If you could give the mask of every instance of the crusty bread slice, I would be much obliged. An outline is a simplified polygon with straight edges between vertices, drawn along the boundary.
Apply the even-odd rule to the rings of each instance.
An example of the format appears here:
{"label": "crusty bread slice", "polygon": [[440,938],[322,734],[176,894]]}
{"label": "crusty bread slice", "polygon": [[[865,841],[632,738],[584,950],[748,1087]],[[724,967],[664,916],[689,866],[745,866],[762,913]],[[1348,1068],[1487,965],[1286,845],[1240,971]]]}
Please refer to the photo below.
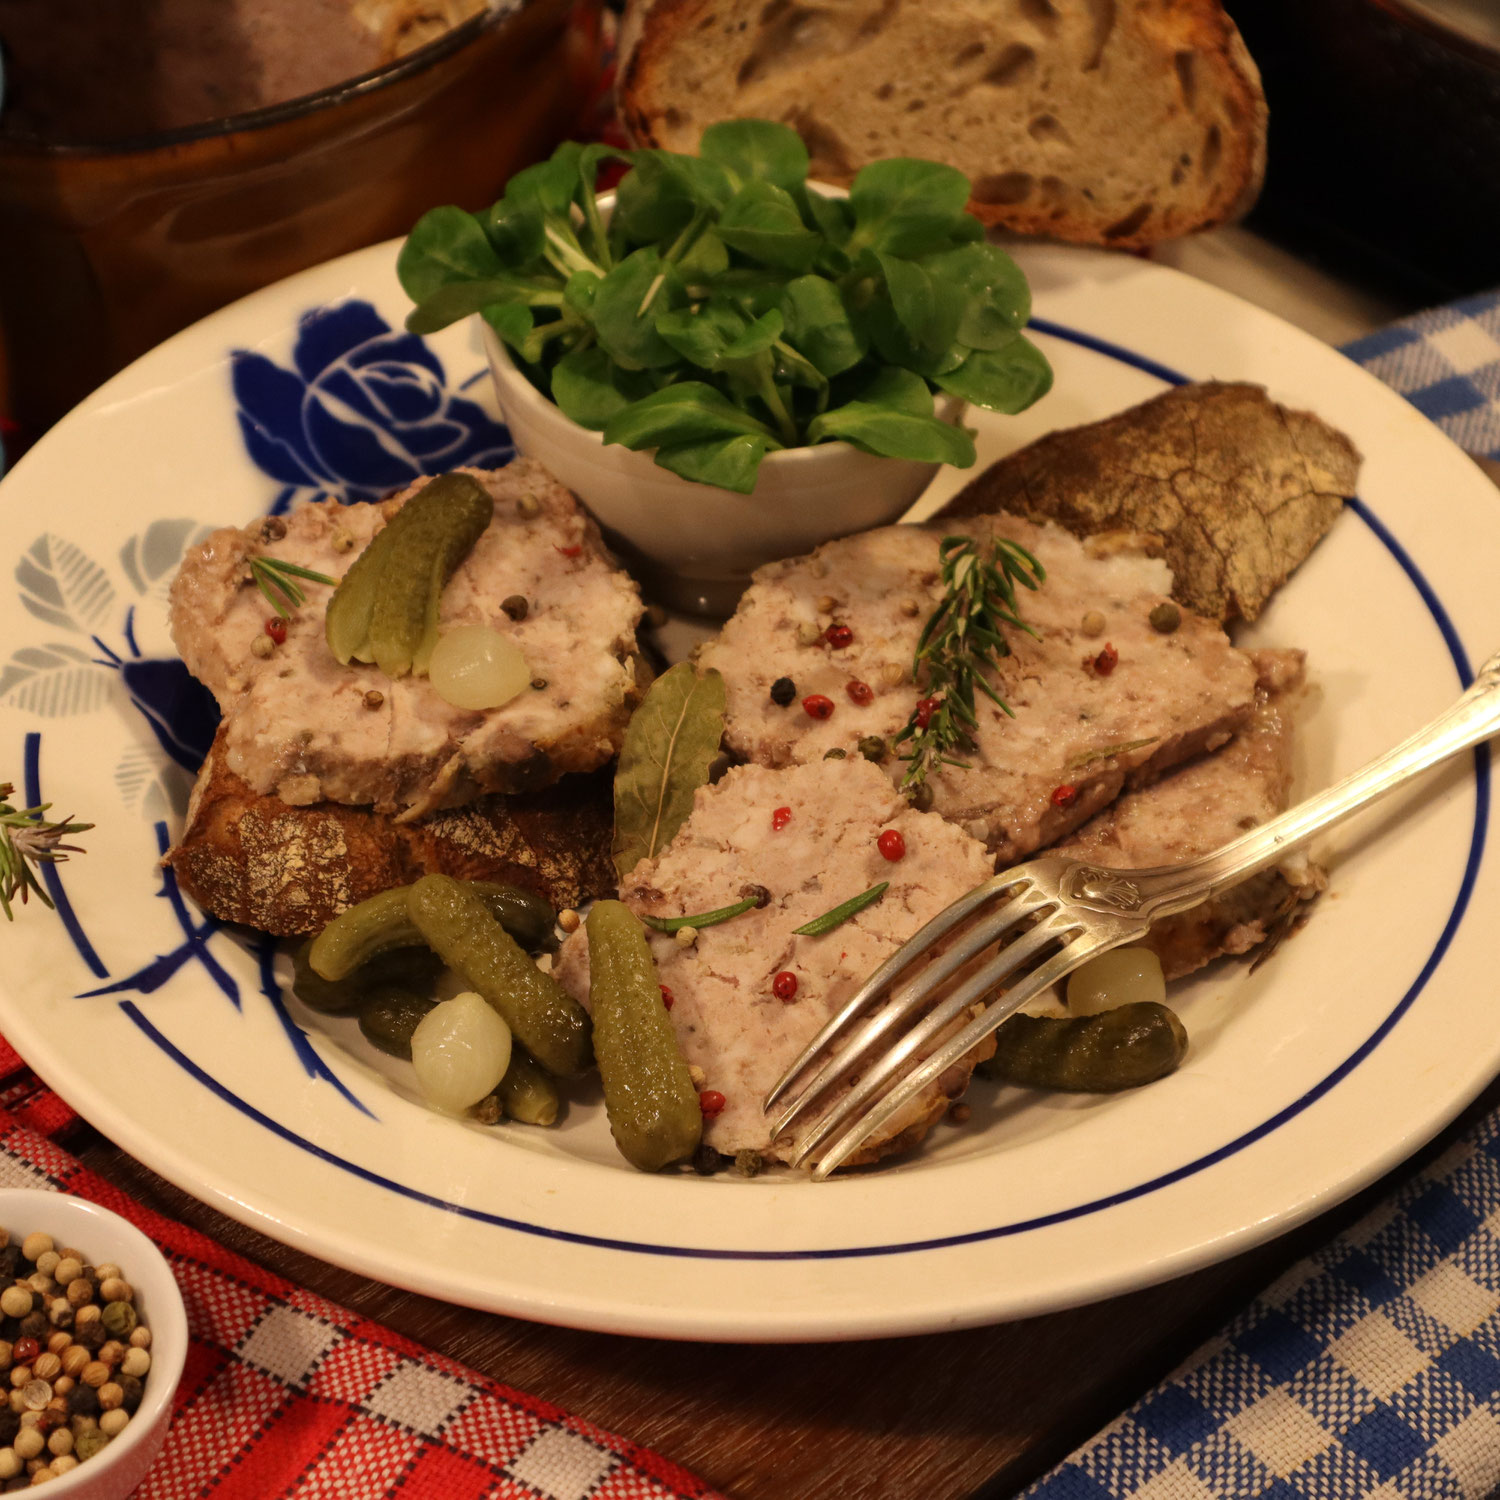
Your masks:
{"label": "crusty bread slice", "polygon": [[622,34],[618,96],[624,125],[638,144],[691,152],[707,124],[730,118],[763,117],[793,124],[809,146],[814,177],[846,185],[868,161],[906,155],[944,161],[967,173],[973,186],[972,210],[985,221],[1017,232],[1122,248],[1139,248],[1228,221],[1247,209],[1258,191],[1264,167],[1266,109],[1257,69],[1218,0],[634,0]]}
{"label": "crusty bread slice", "polygon": [[297,807],[254,791],[225,764],[222,730],[198,776],[181,839],[165,858],[183,891],[210,915],[284,937],[319,930],[339,912],[365,898],[430,873],[503,882],[537,893],[560,907],[614,893],[612,771],[570,775],[544,790],[512,796],[495,794],[412,822],[400,822],[369,809],[326,802]]}

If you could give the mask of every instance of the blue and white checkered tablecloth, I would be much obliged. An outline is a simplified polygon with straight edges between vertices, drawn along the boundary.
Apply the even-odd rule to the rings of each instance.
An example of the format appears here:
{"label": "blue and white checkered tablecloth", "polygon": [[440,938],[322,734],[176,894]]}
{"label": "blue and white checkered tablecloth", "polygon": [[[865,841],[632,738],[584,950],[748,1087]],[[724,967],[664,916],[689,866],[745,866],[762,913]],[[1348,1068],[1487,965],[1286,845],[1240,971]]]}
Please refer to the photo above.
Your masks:
{"label": "blue and white checkered tablecloth", "polygon": [[[1483,1120],[1427,1170],[1322,1250],[1295,1266],[1165,1381],[1023,1494],[1025,1500],[1491,1500],[1500,1495],[1500,1113]],[[1419,315],[1346,346],[1344,352],[1379,375],[1471,453],[1500,458],[1500,295],[1499,291]]]}

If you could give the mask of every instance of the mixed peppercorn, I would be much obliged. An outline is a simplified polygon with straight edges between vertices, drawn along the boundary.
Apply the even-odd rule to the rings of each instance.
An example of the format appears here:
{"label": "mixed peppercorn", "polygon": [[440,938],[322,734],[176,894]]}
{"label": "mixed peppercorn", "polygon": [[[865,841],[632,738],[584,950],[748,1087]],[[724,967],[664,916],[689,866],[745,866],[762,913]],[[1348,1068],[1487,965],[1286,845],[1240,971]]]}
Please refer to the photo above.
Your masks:
{"label": "mixed peppercorn", "polygon": [[47,1233],[33,1233],[18,1242],[0,1230],[0,1373],[9,1379],[9,1401],[0,1406],[0,1478],[7,1493],[58,1478],[103,1449],[128,1426],[141,1401],[152,1359],[150,1329],[138,1319],[134,1291],[116,1264],[90,1265],[78,1249],[58,1248]]}

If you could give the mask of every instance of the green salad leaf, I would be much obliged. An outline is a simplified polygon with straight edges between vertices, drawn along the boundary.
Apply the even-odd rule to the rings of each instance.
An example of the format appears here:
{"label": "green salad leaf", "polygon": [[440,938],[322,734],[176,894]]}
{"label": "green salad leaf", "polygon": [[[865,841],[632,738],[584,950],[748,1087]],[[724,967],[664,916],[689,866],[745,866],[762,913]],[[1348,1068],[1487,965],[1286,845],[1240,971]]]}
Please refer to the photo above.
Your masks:
{"label": "green salad leaf", "polygon": [[[975,462],[971,436],[934,415],[934,389],[1007,414],[1020,411],[1049,390],[1052,372],[1040,350],[1023,336],[1031,301],[1024,274],[967,210],[969,183],[954,167],[904,157],[872,163],[857,175],[847,197],[832,197],[808,184],[808,149],[791,127],[764,120],[731,120],[707,128],[697,156],[566,142],[549,159],[514,174],[499,202],[477,215],[449,205],[428,212],[415,224],[398,258],[398,276],[415,305],[407,327],[423,335],[477,313],[514,352],[522,371],[575,422],[633,450],[652,450],[658,465],[695,481],[750,494],[767,452],[843,440],[869,453],[965,466]],[[628,164],[607,222],[593,191],[599,169],[614,159]]]}

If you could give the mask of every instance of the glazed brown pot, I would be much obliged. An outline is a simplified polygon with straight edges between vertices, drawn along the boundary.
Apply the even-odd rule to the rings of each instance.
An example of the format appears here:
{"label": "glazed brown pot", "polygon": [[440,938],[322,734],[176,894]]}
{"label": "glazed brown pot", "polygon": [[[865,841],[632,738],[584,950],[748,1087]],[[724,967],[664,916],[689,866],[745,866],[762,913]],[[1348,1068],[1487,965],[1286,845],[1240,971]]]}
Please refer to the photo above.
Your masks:
{"label": "glazed brown pot", "polygon": [[51,145],[0,135],[0,323],[9,375],[11,413],[27,438],[36,436],[109,375],[177,330],[251,290],[342,253],[405,232],[425,209],[449,201],[473,208],[491,202],[511,172],[547,153],[577,119],[600,70],[599,0],[526,0],[503,13],[477,16],[437,41],[384,69],[303,99],[226,120],[103,147]]}

